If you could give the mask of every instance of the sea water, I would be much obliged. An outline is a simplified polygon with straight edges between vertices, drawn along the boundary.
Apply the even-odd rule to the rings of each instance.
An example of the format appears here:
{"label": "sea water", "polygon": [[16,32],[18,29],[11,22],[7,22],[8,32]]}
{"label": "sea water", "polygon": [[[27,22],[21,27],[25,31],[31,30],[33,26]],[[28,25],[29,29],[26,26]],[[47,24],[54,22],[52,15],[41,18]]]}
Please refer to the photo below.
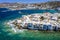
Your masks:
{"label": "sea water", "polygon": [[[51,32],[53,33],[49,32],[45,32],[37,31],[32,31],[34,30],[27,31],[20,33],[19,32],[15,33],[9,26],[4,23],[8,22],[9,20],[13,20],[19,18],[20,18],[24,15],[27,15],[37,13],[42,13],[46,12],[55,13],[59,11],[55,10],[47,10],[49,9],[44,10],[40,9],[41,10],[36,9],[32,9],[28,10],[29,9],[23,10],[10,10],[6,8],[0,8],[0,40],[60,40],[60,32]],[[9,11],[8,12],[8,10],[9,10]]]}

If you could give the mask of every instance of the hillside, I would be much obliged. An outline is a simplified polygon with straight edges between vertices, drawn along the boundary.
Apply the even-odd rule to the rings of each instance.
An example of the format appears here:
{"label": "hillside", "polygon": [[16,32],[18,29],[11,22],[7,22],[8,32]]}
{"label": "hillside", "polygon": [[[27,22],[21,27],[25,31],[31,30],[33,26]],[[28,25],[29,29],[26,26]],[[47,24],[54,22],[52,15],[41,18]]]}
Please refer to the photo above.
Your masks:
{"label": "hillside", "polygon": [[32,9],[30,8],[35,9],[55,9],[59,7],[60,9],[60,1],[54,1],[52,2],[40,3],[34,3],[30,4],[18,3],[0,3],[0,8],[3,7],[4,8],[15,9],[15,10],[22,9]]}

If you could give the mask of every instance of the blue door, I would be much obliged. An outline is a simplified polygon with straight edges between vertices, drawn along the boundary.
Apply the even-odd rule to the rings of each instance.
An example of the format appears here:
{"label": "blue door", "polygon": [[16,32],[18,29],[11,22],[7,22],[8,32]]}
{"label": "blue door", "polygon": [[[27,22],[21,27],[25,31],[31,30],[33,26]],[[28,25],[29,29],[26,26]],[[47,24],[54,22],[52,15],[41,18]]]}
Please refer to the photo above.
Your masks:
{"label": "blue door", "polygon": [[47,25],[43,25],[43,30],[47,30]]}
{"label": "blue door", "polygon": [[48,25],[47,28],[47,30],[52,30],[52,25]]}
{"label": "blue door", "polygon": [[56,26],[54,26],[54,31],[57,31],[58,29],[58,27]]}
{"label": "blue door", "polygon": [[40,25],[41,24],[36,24],[35,26],[34,24],[34,29],[37,30],[39,29]]}
{"label": "blue door", "polygon": [[32,23],[28,23],[28,26],[27,24],[28,29],[33,29],[33,24]]}

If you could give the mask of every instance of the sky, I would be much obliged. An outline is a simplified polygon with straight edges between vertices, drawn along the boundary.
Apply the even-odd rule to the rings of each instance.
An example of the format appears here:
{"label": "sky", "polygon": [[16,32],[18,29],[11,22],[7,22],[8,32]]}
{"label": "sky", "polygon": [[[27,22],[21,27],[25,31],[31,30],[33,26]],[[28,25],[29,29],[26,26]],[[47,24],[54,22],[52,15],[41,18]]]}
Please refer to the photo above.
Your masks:
{"label": "sky", "polygon": [[7,2],[13,2],[11,3],[16,2],[27,3],[38,3],[50,1],[60,1],[60,0],[0,0],[0,3]]}

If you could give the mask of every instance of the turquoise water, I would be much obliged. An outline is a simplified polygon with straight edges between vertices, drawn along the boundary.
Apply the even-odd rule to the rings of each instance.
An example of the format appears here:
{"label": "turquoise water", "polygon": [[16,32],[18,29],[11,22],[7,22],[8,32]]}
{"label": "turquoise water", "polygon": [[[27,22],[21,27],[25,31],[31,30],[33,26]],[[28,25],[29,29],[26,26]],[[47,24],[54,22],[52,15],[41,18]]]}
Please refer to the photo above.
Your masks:
{"label": "turquoise water", "polygon": [[[60,32],[49,32],[39,31],[29,30],[22,32],[18,32],[16,33],[12,30],[11,29],[7,24],[6,26],[6,22],[9,22],[7,21],[12,20],[22,17],[22,15],[27,15],[37,13],[42,13],[46,12],[55,13],[59,11],[55,10],[37,10],[39,9],[33,10],[34,9],[30,10],[20,10],[10,11],[12,10],[4,12],[2,11],[9,10],[9,9],[4,8],[0,8],[0,40],[60,40]],[[22,13],[19,13],[20,12]]]}

